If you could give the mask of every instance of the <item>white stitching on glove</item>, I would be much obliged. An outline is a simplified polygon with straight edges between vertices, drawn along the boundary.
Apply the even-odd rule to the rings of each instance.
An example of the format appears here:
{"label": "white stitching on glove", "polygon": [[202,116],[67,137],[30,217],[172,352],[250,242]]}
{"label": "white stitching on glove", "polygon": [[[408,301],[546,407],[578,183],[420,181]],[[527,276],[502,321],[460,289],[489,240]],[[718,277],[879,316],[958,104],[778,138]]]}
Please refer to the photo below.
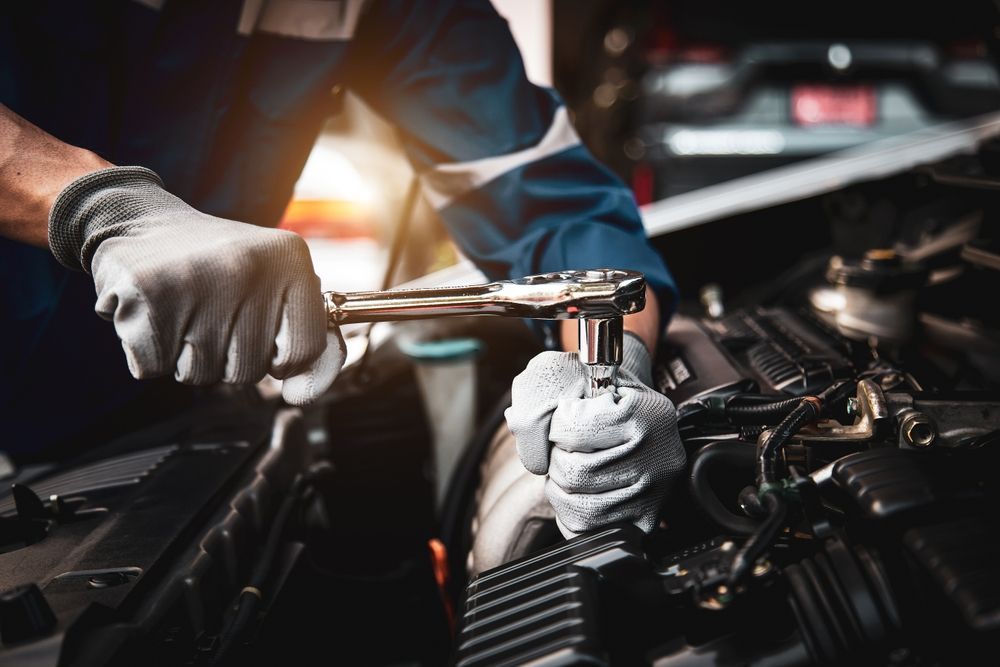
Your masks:
{"label": "white stitching on glove", "polygon": [[545,487],[547,497],[555,511],[560,530],[567,538],[618,521],[631,521],[648,533],[656,524],[660,506],[673,480],[682,473],[687,459],[676,427],[676,411],[669,399],[651,388],[651,364],[648,352],[639,337],[627,333],[616,391],[585,399],[586,371],[575,353],[544,352],[536,356],[512,383],[512,404],[505,414],[524,467],[534,474],[548,474]]}
{"label": "white stitching on glove", "polygon": [[252,383],[269,374],[284,381],[282,391],[285,401],[299,405],[313,401],[327,389],[341,369],[346,351],[338,330],[328,330],[324,303],[306,243],[291,232],[255,226],[203,214],[163,189],[157,176],[149,170],[133,167],[119,167],[98,171],[75,181],[59,195],[50,215],[49,234],[51,250],[64,265],[91,272],[98,295],[95,309],[101,317],[113,321],[133,376],[140,379],[173,373],[178,381],[189,384]]}

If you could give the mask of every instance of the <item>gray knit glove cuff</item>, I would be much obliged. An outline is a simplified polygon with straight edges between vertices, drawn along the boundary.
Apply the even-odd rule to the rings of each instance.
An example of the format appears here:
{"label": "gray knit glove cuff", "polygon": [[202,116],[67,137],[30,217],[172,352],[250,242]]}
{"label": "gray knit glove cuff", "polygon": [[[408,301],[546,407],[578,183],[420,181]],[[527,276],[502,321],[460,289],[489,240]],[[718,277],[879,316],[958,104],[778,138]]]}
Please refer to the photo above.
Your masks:
{"label": "gray knit glove cuff", "polygon": [[129,222],[147,211],[148,206],[145,202],[154,188],[162,191],[163,183],[157,174],[151,170],[140,166],[120,166],[100,170],[77,179],[59,194],[50,212],[48,224],[48,238],[51,251],[57,260],[65,267],[90,273],[93,254],[100,242],[109,235],[102,230],[114,230],[116,236],[125,233]]}

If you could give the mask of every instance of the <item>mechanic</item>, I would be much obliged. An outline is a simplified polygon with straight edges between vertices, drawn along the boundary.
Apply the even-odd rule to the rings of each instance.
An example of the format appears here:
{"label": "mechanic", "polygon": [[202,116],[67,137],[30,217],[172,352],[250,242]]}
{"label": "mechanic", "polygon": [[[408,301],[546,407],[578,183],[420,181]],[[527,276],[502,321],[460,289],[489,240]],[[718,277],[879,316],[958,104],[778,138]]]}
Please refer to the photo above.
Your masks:
{"label": "mechanic", "polygon": [[[650,531],[669,483],[685,464],[671,403],[651,388],[650,353],[675,304],[676,286],[657,253],[648,245],[630,192],[582,147],[556,94],[529,83],[508,28],[487,0],[410,1],[317,0],[120,0],[109,2],[16,2],[0,8],[0,174],[0,291],[3,295],[1,407],[5,451],[28,459],[81,448],[178,404],[181,385],[248,384],[268,374],[283,380],[282,394],[289,404],[308,404],[329,388],[345,360],[343,340],[328,324],[307,246],[291,232],[274,229],[324,119],[336,110],[337,89],[348,88],[397,126],[423,190],[463,252],[493,279],[571,268],[617,267],[643,271],[651,289],[646,310],[626,319],[625,357],[616,395],[583,400],[583,367],[570,352],[544,352],[515,380],[508,422],[527,470],[549,476],[545,491],[566,534],[625,518]],[[567,350],[575,348],[576,324],[568,321],[560,334]]]}

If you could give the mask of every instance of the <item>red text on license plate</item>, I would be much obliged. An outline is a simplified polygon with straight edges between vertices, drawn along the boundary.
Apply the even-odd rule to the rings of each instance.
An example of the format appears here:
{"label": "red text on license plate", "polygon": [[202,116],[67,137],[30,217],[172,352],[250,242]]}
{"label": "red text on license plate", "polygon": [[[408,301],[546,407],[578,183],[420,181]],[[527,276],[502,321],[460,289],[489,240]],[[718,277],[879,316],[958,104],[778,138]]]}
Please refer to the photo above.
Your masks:
{"label": "red text on license plate", "polygon": [[876,94],[872,86],[799,85],[793,88],[791,98],[792,118],[797,124],[807,126],[832,125],[870,126],[875,123],[877,112]]}

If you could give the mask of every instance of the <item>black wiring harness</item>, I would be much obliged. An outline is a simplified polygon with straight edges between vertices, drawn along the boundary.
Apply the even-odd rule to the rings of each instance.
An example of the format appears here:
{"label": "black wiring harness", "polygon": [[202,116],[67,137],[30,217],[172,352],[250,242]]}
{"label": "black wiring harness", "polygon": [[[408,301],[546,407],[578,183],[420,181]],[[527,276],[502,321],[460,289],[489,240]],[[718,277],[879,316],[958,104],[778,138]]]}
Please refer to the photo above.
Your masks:
{"label": "black wiring harness", "polygon": [[831,386],[818,395],[793,399],[796,403],[782,420],[768,432],[758,449],[756,468],[757,494],[765,518],[743,545],[734,555],[730,564],[728,583],[731,589],[744,582],[758,560],[766,555],[787,521],[789,510],[787,498],[789,487],[786,483],[787,479],[778,463],[781,451],[788,441],[806,425],[814,421],[855,391],[857,385],[856,381],[845,381]]}

